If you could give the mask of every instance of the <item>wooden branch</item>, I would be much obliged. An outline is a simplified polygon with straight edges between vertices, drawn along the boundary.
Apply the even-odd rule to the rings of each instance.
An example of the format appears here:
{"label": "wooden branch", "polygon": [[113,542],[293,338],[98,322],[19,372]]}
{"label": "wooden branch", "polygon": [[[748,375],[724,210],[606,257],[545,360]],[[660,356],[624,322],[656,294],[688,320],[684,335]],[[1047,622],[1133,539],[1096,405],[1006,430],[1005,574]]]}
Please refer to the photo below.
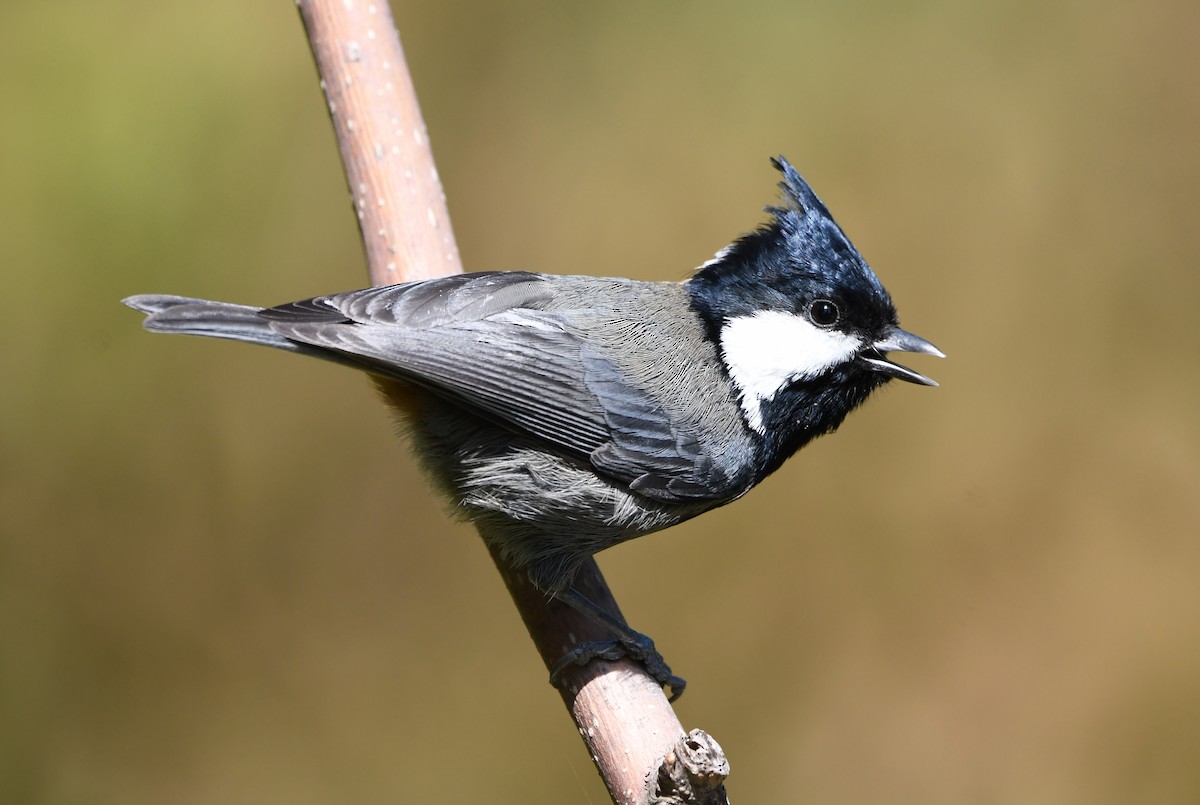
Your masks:
{"label": "wooden branch", "polygon": [[339,147],[363,242],[372,284],[383,285],[461,273],[462,267],[443,192],[404,53],[386,0],[298,0],[297,4],[317,66]]}
{"label": "wooden branch", "polygon": [[[444,197],[408,68],[388,5],[382,0],[297,0],[325,92],[362,235],[372,283],[385,284],[459,273],[462,269]],[[646,803],[659,785],[664,759],[679,757],[686,735],[662,691],[640,664],[623,658],[614,662],[596,661],[563,672],[561,693],[615,803]],[[524,574],[507,565],[494,547],[488,546],[548,670],[576,643],[610,637],[578,613],[534,588]],[[575,586],[593,601],[619,617],[620,612],[594,562],[586,564]]]}

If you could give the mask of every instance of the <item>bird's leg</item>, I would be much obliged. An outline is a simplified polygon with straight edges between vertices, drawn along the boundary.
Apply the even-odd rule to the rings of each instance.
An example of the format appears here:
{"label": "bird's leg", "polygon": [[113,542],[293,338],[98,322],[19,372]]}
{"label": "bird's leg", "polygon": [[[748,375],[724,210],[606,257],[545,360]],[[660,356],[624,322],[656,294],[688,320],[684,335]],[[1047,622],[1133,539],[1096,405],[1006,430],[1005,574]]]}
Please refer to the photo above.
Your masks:
{"label": "bird's leg", "polygon": [[580,643],[558,660],[551,674],[551,682],[557,686],[559,677],[564,669],[572,665],[584,665],[596,658],[612,660],[625,656],[642,663],[650,675],[661,685],[670,689],[669,701],[674,701],[681,696],[686,685],[685,680],[672,674],[671,670],[655,647],[652,639],[628,626],[624,621],[614,616],[571,587],[554,596],[613,635],[615,639],[611,641],[599,641]]}

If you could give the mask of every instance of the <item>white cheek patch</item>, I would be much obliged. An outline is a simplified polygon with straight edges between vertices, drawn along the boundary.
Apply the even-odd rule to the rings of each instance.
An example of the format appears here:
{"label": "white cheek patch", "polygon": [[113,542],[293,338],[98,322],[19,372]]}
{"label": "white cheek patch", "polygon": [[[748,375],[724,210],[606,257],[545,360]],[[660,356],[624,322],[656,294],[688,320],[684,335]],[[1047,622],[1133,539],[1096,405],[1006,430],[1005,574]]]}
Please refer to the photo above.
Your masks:
{"label": "white cheek patch", "polygon": [[729,319],[721,329],[720,342],[723,359],[730,376],[740,393],[740,403],[748,425],[759,433],[764,432],[760,405],[795,380],[815,377],[852,357],[863,346],[860,339],[839,331],[822,329],[798,315],[777,311],[761,311],[754,314]]}

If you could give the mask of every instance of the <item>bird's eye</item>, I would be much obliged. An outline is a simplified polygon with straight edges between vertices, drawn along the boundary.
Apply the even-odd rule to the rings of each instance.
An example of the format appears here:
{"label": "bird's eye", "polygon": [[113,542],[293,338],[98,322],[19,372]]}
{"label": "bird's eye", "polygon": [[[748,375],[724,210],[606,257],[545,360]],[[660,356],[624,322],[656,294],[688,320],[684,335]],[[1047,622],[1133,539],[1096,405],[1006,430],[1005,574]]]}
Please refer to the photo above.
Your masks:
{"label": "bird's eye", "polygon": [[825,327],[831,326],[837,322],[840,316],[839,308],[831,301],[824,299],[819,299],[811,303],[809,310],[809,315],[813,323]]}

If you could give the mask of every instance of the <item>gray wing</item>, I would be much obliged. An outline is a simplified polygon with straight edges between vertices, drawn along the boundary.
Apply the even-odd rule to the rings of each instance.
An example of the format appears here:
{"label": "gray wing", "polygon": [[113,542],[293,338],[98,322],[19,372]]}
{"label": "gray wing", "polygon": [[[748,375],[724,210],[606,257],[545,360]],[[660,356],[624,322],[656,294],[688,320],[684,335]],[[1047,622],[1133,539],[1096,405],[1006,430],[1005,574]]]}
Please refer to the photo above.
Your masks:
{"label": "gray wing", "polygon": [[341,353],[369,370],[417,383],[503,425],[534,436],[584,460],[647,497],[671,501],[724,498],[740,493],[745,485],[722,457],[714,458],[692,425],[675,420],[651,394],[636,385],[614,356],[613,344],[629,334],[630,321],[598,313],[590,303],[599,283],[613,283],[605,290],[620,293],[645,284],[509,272],[493,272],[376,288],[301,301],[261,311],[273,330],[287,339]]}

